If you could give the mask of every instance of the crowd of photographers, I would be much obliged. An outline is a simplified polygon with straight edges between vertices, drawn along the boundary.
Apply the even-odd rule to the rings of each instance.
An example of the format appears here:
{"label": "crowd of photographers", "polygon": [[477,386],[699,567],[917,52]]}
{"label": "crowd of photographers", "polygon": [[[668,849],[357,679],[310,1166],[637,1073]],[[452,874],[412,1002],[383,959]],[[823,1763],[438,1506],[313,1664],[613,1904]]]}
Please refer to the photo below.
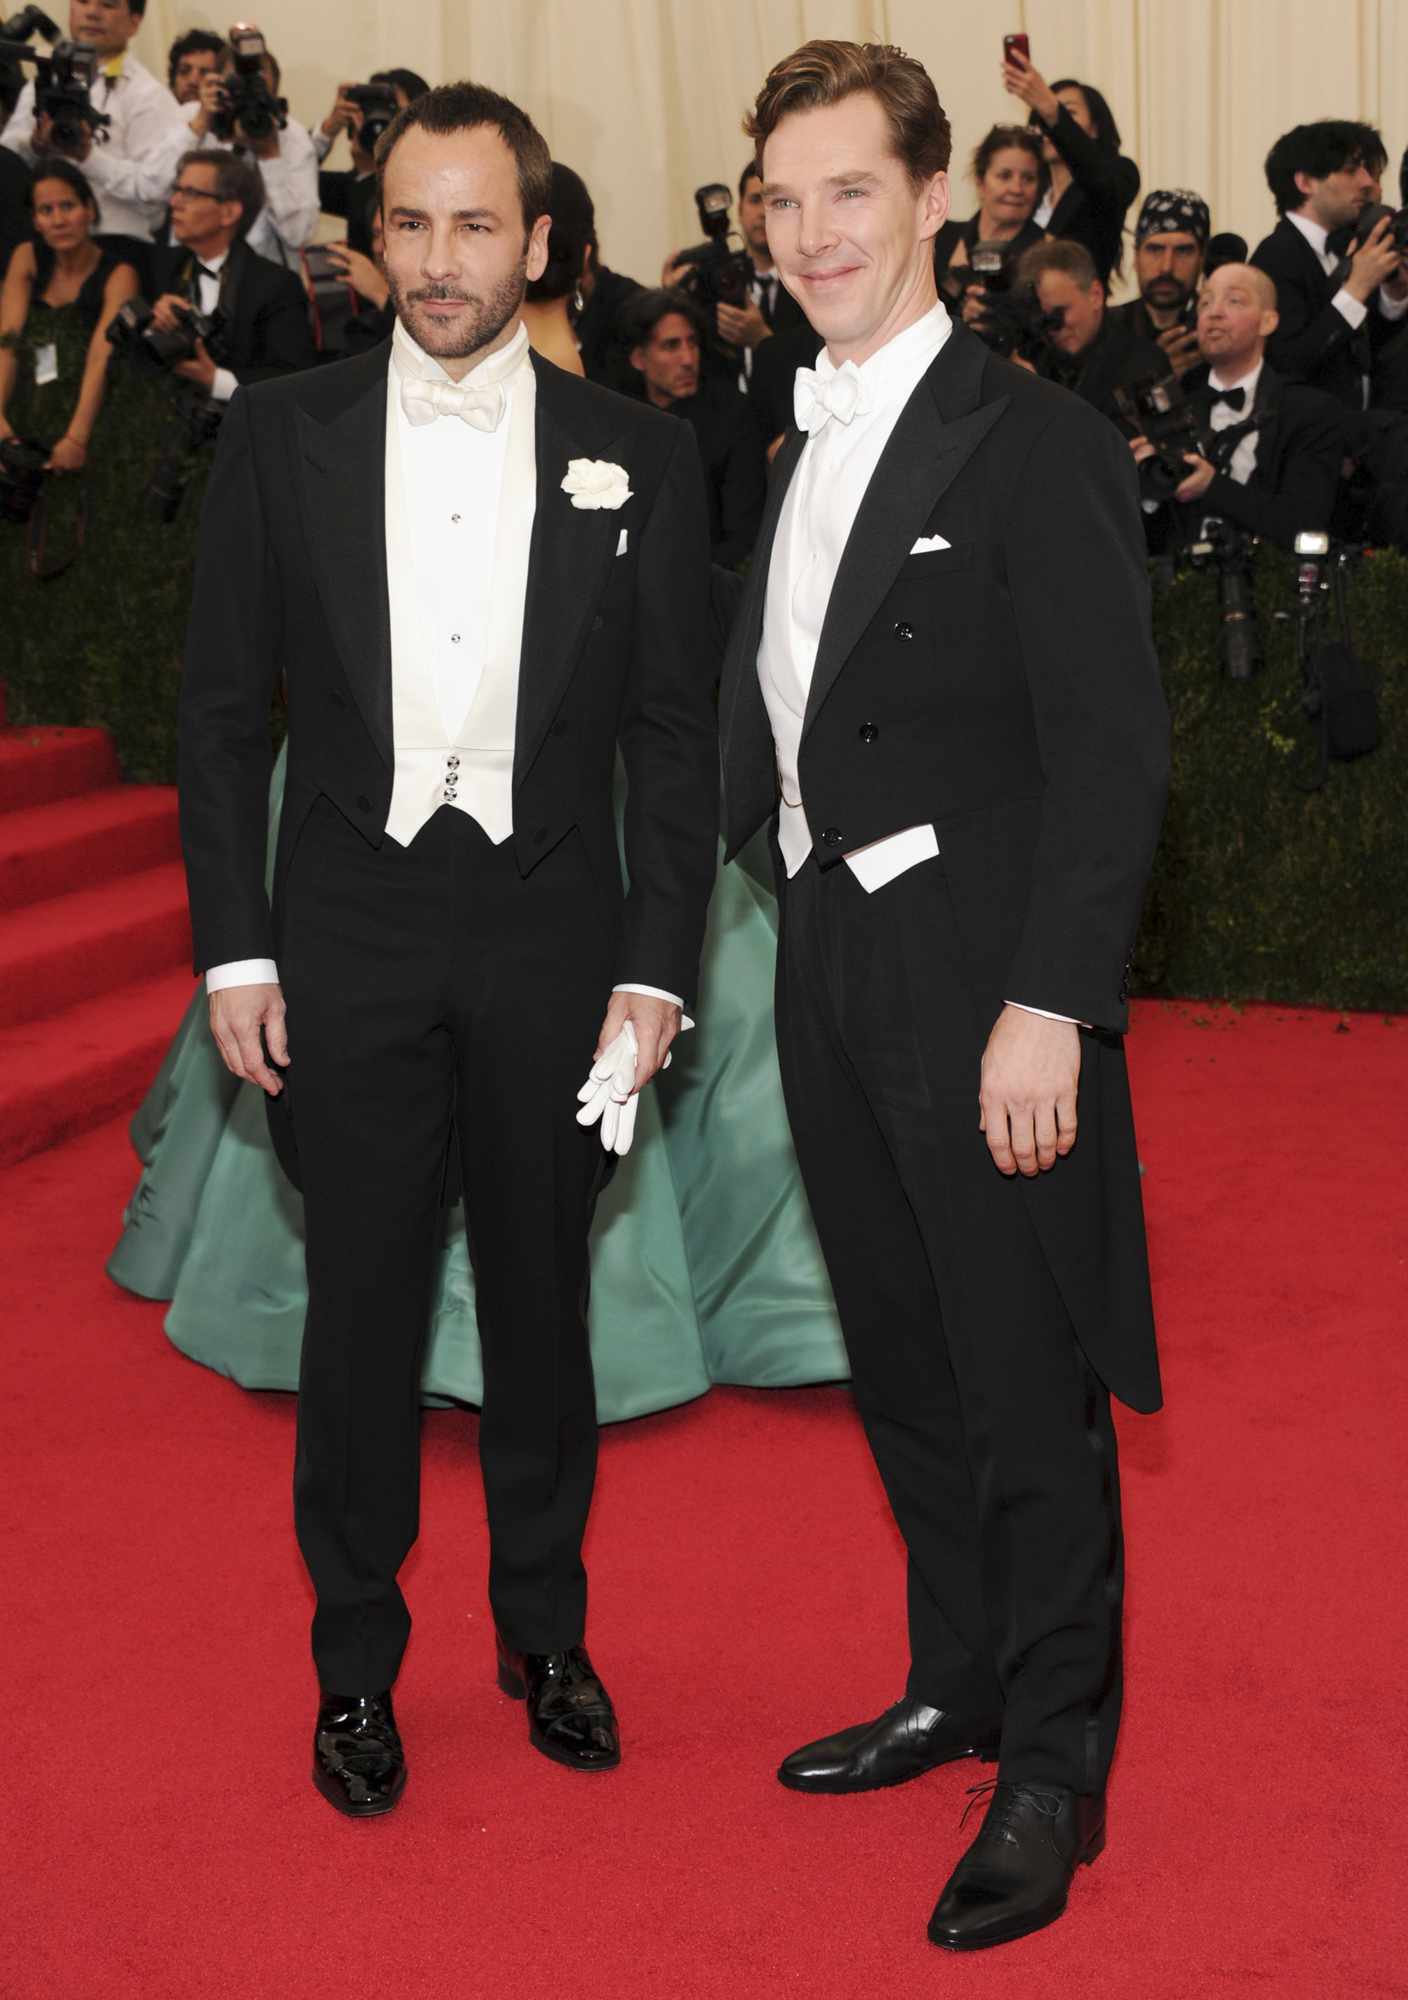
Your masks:
{"label": "crowd of photographers", "polygon": [[[1187,189],[1156,190],[1137,205],[1141,180],[1102,93],[1072,77],[1048,82],[1018,46],[1004,50],[1003,84],[1026,117],[991,129],[971,154],[972,213],[945,223],[934,245],[936,278],[950,308],[998,352],[1073,389],[1123,430],[1139,468],[1150,555],[1168,564],[1265,540],[1291,547],[1308,534],[1408,547],[1408,157],[1398,169],[1397,207],[1382,202],[1389,153],[1373,127],[1345,119],[1300,125],[1275,142],[1265,166],[1276,222],[1258,244],[1214,229],[1207,202]],[[156,512],[172,519],[186,478],[239,384],[336,358],[384,338],[392,323],[380,257],[374,148],[396,112],[428,86],[404,68],[342,85],[328,114],[310,131],[281,97],[279,64],[256,27],[183,33],[172,45],[163,83],[130,50],[145,0],[71,0],[66,34],[35,5],[0,26],[0,511],[22,522],[49,475],[82,472],[95,445],[107,381],[118,359],[169,378],[178,419],[148,486]],[[791,422],[792,379],[819,345],[768,258],[762,185],[751,163],[736,182],[697,191],[702,241],[666,257],[658,285],[645,286],[602,264],[590,194],[569,167],[555,168],[549,270],[530,290],[525,316],[540,351],[691,422],[705,463],[716,561],[745,563],[762,517],[768,457]],[[59,372],[72,390],[63,434],[33,435],[25,428],[26,392],[53,384]],[[342,240],[316,243],[324,215],[343,220]],[[1115,277],[1138,287],[1127,305],[1109,304]],[[350,165],[328,166],[345,138]]]}

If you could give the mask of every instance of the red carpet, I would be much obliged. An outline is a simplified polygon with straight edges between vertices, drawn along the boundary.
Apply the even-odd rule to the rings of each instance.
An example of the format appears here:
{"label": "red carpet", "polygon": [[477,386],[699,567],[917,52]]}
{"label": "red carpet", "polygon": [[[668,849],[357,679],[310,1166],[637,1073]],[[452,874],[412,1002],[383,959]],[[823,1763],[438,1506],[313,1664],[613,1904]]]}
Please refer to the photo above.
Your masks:
{"label": "red carpet", "polygon": [[592,1540],[593,1644],[623,1711],[627,1760],[619,1774],[586,1780],[529,1754],[520,1711],[494,1691],[483,1589],[485,1547],[470,1420],[449,1412],[428,1418],[423,1538],[407,1579],[418,1623],[398,1697],[413,1773],[403,1809],[380,1824],[339,1821],[307,1784],[306,1592],[288,1524],[292,1401],[247,1394],[180,1358],[161,1336],[160,1309],[117,1294],[101,1271],[133,1173],[121,1127],[113,1123],[10,1173],[0,1223],[9,1316],[6,1864],[0,1990],[11,2000],[331,2000],[366,1991],[399,2000],[808,1995],[811,2000],[950,1993],[1099,2000],[1344,2000],[1408,1993],[1404,1826],[1405,1237],[1400,1109],[1408,1094],[1408,1022],[1143,1006],[1132,1045],[1170,1397],[1166,1415],[1122,1422],[1131,1566],[1128,1705],[1105,1856],[1080,1878],[1068,1918],[1041,1936],[970,1961],[939,1955],[923,1939],[931,1902],[960,1849],[966,1765],[872,1799],[807,1800],[776,1787],[772,1766],[797,1741],[884,1705],[902,1686],[901,1558],[844,1392],[735,1392],[607,1433]]}
{"label": "red carpet", "polygon": [[174,787],[121,785],[113,743],[100,729],[0,727],[0,1166],[8,1165],[138,1104],[193,988]]}

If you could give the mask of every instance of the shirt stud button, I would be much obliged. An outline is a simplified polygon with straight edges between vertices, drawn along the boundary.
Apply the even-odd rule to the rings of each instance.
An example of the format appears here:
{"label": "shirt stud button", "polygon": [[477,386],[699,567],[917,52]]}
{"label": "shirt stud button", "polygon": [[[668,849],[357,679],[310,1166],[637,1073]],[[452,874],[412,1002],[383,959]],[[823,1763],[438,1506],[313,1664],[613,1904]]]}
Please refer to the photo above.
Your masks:
{"label": "shirt stud button", "polygon": [[450,637],[452,643],[460,643],[460,634],[456,632],[451,634]]}
{"label": "shirt stud button", "polygon": [[914,635],[913,627],[908,622],[899,622],[894,625],[893,632],[896,639],[902,641],[908,641],[913,639]]}
{"label": "shirt stud button", "polygon": [[452,524],[459,524],[461,521],[461,515],[458,513],[453,513],[450,517]]}
{"label": "shirt stud button", "polygon": [[872,723],[863,723],[858,730],[858,738],[862,743],[870,744],[877,740],[879,733],[878,727]]}

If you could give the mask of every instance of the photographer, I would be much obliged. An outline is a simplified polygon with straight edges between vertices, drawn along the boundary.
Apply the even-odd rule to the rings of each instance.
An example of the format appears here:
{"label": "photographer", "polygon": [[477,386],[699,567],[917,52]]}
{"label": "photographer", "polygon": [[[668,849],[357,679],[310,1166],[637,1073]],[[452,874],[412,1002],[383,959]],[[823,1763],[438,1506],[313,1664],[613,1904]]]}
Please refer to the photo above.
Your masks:
{"label": "photographer", "polygon": [[[142,271],[147,245],[162,223],[176,161],[187,142],[186,127],[176,101],[127,46],[141,25],[146,0],[72,0],[69,13],[69,37],[97,50],[102,68],[90,96],[93,108],[108,119],[103,144],[94,145],[91,127],[85,127],[80,143],[60,149],[84,169],[99,203],[103,237],[127,239],[120,246]],[[35,85],[26,82],[0,142],[32,165],[57,150],[49,118],[35,115]]]}
{"label": "photographer", "polygon": [[[1392,240],[1392,219],[1381,218],[1360,241],[1356,233],[1360,216],[1374,198],[1377,155],[1383,150],[1376,133],[1352,120],[1329,120],[1298,126],[1277,140],[1267,157],[1264,171],[1281,220],[1253,252],[1251,261],[1271,278],[1279,304],[1279,325],[1267,350],[1272,364],[1285,378],[1321,389],[1351,410],[1366,407],[1375,355],[1408,314],[1408,271]],[[1330,246],[1330,240],[1346,230],[1351,238],[1347,257]]]}
{"label": "photographer", "polygon": [[319,178],[317,157],[308,129],[288,114],[279,95],[281,75],[277,60],[266,49],[259,58],[263,90],[248,131],[238,116],[238,96],[233,96],[234,58],[229,56],[222,68],[200,79],[196,107],[190,115],[190,142],[203,148],[224,145],[255,160],[263,183],[264,204],[246,239],[254,252],[290,269],[298,264],[298,252],[315,238],[319,214]]}
{"label": "photographer", "polygon": [[168,57],[168,86],[178,105],[185,106],[199,101],[201,83],[204,78],[221,74],[228,65],[230,52],[227,44],[219,35],[196,28],[180,36],[172,43]]}
{"label": "photographer", "polygon": [[1066,77],[1051,85],[1031,66],[1013,53],[1002,64],[1003,87],[1029,107],[1032,125],[1041,133],[1052,184],[1034,217],[1049,235],[1083,244],[1090,254],[1102,285],[1108,287],[1111,272],[1121,269],[1121,241],[1125,216],[1140,187],[1139,167],[1122,154],[1120,133],[1108,104],[1097,88]]}
{"label": "photographer", "polygon": [[[318,199],[321,212],[346,220],[348,245],[365,256],[372,248],[371,218],[379,203],[373,153],[377,137],[389,119],[371,118],[348,92],[361,87],[343,82],[331,110],[311,139],[320,168],[318,175]],[[429,87],[416,72],[401,68],[375,72],[368,81],[390,93],[386,106],[390,115],[422,97]],[[329,170],[323,165],[341,132],[346,132],[353,164],[351,170]]]}
{"label": "photographer", "polygon": [[978,210],[966,221],[945,220],[934,238],[934,268],[939,290],[951,304],[961,297],[968,317],[971,303],[977,307],[986,282],[974,270],[974,251],[1000,252],[1001,268],[997,276],[1004,279],[1010,266],[1046,233],[1031,219],[1051,180],[1040,139],[1029,127],[993,125],[975,150],[969,167],[978,197]]}
{"label": "photographer", "polygon": [[1061,316],[1047,335],[1047,348],[1035,371],[1069,388],[1117,424],[1123,423],[1115,396],[1116,387],[1169,373],[1168,358],[1157,344],[1133,331],[1107,310],[1106,290],[1088,250],[1078,242],[1050,237],[1024,253],[1016,269],[1016,285],[1033,287],[1042,314]]}
{"label": "photographer", "polygon": [[[1171,505],[1176,540],[1194,540],[1205,517],[1216,516],[1289,549],[1300,531],[1328,530],[1335,507],[1346,440],[1346,414],[1329,395],[1284,381],[1264,358],[1278,325],[1275,289],[1266,274],[1254,265],[1222,265],[1204,281],[1198,298],[1198,342],[1208,369],[1188,379],[1185,388],[1212,437],[1235,429],[1238,437],[1230,452],[1184,452],[1189,475],[1175,491]],[[1153,457],[1155,448],[1140,436],[1130,442],[1137,463]]]}
{"label": "photographer", "polygon": [[680,291],[663,288],[642,293],[626,305],[621,325],[622,342],[640,382],[640,392],[654,406],[688,422],[695,432],[705,473],[713,562],[723,567],[736,567],[750,556],[762,519],[766,488],[765,447],[749,400],[728,377],[701,375],[705,325],[696,304]]}
{"label": "photographer", "polygon": [[1189,190],[1155,190],[1144,201],[1135,228],[1135,273],[1139,288],[1139,298],[1109,311],[1112,320],[1143,339],[1154,341],[1165,353],[1172,373],[1180,379],[1202,364],[1196,325],[1198,296],[1210,232],[1210,211],[1204,199]]}
{"label": "photographer", "polygon": [[[750,388],[756,353],[773,334],[794,331],[805,323],[805,314],[781,283],[768,251],[761,177],[756,162],[750,160],[738,179],[739,227],[744,250],[731,254],[728,247],[726,188],[718,186],[717,230],[706,243],[677,251],[666,260],[661,279],[662,289],[683,289],[698,304],[705,317],[705,362],[736,368],[739,389]],[[717,277],[724,272],[724,283],[739,288],[736,298],[719,297]],[[728,272],[728,254],[734,255],[742,266],[737,275]],[[696,192],[696,204],[707,197],[711,189]]]}
{"label": "photographer", "polygon": [[263,201],[262,181],[253,164],[231,152],[196,149],[182,155],[170,199],[176,247],[155,254],[160,291],[153,308],[153,321],[162,332],[174,331],[191,310],[221,317],[218,361],[201,338],[196,341],[194,356],[175,365],[173,373],[203,390],[213,403],[225,404],[238,386],[313,365],[315,355],[303,287],[294,275],[255,255],[245,239]]}
{"label": "photographer", "polygon": [[92,189],[80,170],[65,160],[52,160],[43,165],[30,190],[35,240],[19,244],[11,257],[0,296],[0,441],[22,438],[53,439],[43,470],[58,473],[82,471],[104,397],[111,351],[105,329],[123,302],[137,293],[137,271],[93,239],[98,212]]}

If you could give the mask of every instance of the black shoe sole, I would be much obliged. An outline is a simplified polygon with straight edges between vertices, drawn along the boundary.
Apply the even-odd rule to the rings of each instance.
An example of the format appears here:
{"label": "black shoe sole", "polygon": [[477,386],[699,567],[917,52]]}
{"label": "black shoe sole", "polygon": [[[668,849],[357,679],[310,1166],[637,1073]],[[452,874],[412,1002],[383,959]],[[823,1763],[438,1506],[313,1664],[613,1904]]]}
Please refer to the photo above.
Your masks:
{"label": "black shoe sole", "polygon": [[[530,1724],[529,1737],[531,1746],[545,1757],[569,1769],[586,1774],[608,1771],[617,1768],[621,1761],[619,1749],[613,1758],[596,1760],[589,1763],[581,1762],[569,1752],[559,1749],[543,1738]],[[501,1692],[513,1700],[526,1700],[527,1690],[523,1679],[500,1660],[497,1670],[497,1684]]]}
{"label": "black shoe sole", "polygon": [[[1064,1898],[1060,1907],[1053,1911],[970,1940],[956,1940],[929,1933],[930,1941],[941,1948],[955,1952],[971,1952],[990,1948],[1017,1941],[1057,1921],[1065,1912],[1067,1904]],[[1103,1828],[1078,1859],[1077,1866],[1090,1866],[1104,1850],[1106,1838]]]}
{"label": "black shoe sole", "polygon": [[973,1758],[989,1764],[998,1762],[998,1745],[989,1745],[956,1749],[918,1770],[885,1779],[860,1782],[811,1781],[788,1775],[783,1767],[779,1767],[777,1776],[779,1784],[798,1793],[829,1796],[852,1795],[897,1787],[914,1781],[950,1763]]}
{"label": "black shoe sole", "polygon": [[320,1795],[343,1816],[361,1819],[383,1816],[397,1805],[405,1789],[406,1777],[405,1766],[400,1772],[395,1791],[387,1798],[370,1804],[360,1805],[351,1803],[339,1787],[326,1777],[315,1762],[312,1771],[313,1782]]}

